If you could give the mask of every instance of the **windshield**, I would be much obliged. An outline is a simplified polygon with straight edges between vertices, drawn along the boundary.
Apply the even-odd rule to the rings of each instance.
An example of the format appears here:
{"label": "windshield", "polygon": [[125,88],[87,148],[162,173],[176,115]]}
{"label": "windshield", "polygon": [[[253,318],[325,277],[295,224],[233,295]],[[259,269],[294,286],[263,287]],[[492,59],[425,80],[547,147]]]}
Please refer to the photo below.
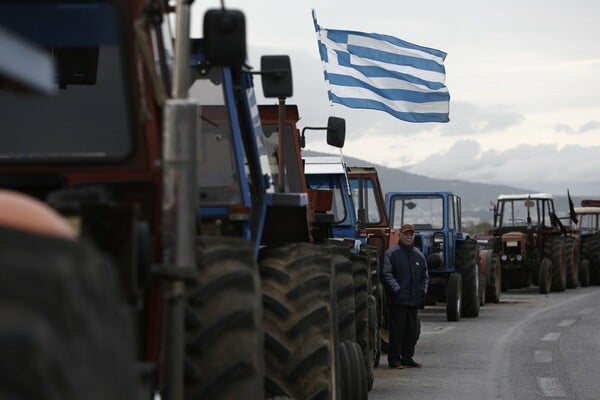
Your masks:
{"label": "windshield", "polygon": [[197,129],[197,175],[199,190],[199,206],[219,206],[243,203],[235,148],[236,144],[223,92],[223,70],[219,68],[212,68],[210,76],[194,81],[189,92],[190,97],[199,101],[199,117]]}
{"label": "windshield", "polygon": [[413,224],[415,228],[420,230],[425,229],[443,229],[443,198],[440,196],[430,196],[408,195],[406,196],[394,196],[391,205],[391,222],[394,229],[400,228],[404,224]]}
{"label": "windshield", "polygon": [[347,186],[344,184],[345,178],[343,175],[332,175],[308,174],[306,177],[308,186],[314,190],[331,190],[333,196],[332,203],[332,207],[329,212],[334,215],[334,224],[347,224],[351,223],[348,218],[344,200],[344,194],[343,190],[347,190]]}
{"label": "windshield", "polygon": [[366,224],[376,224],[382,221],[381,214],[379,209],[375,190],[375,186],[372,179],[368,179],[350,178],[349,180],[351,187],[354,206],[358,218],[358,209],[360,206],[360,190],[359,186],[361,181],[364,192],[363,201],[362,205],[365,210],[366,220]]}
{"label": "windshield", "polygon": [[56,64],[55,82],[57,90],[53,96],[39,96],[0,91],[0,106],[2,118],[2,127],[0,131],[0,162],[25,162],[87,160],[108,160],[121,159],[130,153],[132,145],[132,122],[120,43],[120,37],[117,12],[109,3],[100,1],[76,2],[46,2],[13,1],[0,3],[0,26],[47,51]]}

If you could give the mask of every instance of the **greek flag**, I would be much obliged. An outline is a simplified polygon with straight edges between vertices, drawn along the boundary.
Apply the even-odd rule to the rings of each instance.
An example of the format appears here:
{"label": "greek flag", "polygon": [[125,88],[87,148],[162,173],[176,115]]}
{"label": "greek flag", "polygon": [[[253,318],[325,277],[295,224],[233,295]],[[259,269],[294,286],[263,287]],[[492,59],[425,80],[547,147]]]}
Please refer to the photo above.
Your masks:
{"label": "greek flag", "polygon": [[324,77],[329,86],[328,95],[331,102],[341,104],[350,108],[360,108],[384,111],[399,119],[410,122],[449,122],[449,95],[445,82],[445,68],[443,63],[447,54],[442,51],[413,44],[388,35],[353,31],[325,29],[318,26],[315,11],[311,10],[317,36],[320,56],[325,68]]}

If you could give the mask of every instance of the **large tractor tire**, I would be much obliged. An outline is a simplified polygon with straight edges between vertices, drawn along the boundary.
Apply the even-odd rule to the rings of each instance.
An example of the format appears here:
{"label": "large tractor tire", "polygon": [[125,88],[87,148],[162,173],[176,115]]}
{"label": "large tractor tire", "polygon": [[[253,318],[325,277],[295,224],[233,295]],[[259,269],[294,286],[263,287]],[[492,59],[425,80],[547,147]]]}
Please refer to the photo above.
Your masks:
{"label": "large tractor tire", "polygon": [[259,274],[252,243],[237,238],[215,237],[201,237],[196,240],[197,260],[197,274],[194,280],[189,280],[186,285],[186,306],[185,383],[184,390],[186,399],[246,399],[249,393],[255,393],[257,398],[264,398],[264,352],[262,324],[262,301]]}
{"label": "large tractor tire", "polygon": [[589,250],[590,272],[590,284],[595,285],[600,285],[600,235],[596,233],[593,237],[589,238]]}
{"label": "large tractor tire", "polygon": [[579,274],[579,280],[582,287],[588,287],[590,283],[590,273],[589,266],[590,264],[588,259],[584,259],[580,261]]}
{"label": "large tractor tire", "polygon": [[579,245],[578,241],[575,237],[571,236],[567,236],[565,239],[564,246],[565,246],[564,250],[566,262],[566,288],[577,288],[579,285]]}
{"label": "large tractor tire", "polygon": [[354,342],[345,341],[340,343],[338,350],[341,362],[341,384],[340,388],[341,394],[341,400],[366,400],[368,397],[368,379],[365,364],[360,346]]}
{"label": "large tractor tire", "polygon": [[449,275],[447,290],[446,308],[447,320],[450,321],[457,321],[461,318],[462,300],[462,280],[461,276],[458,272],[454,272]]}
{"label": "large tractor tire", "polygon": [[[265,388],[267,397],[285,396],[295,399],[336,399],[337,386],[337,329],[335,323],[334,298],[330,281],[332,273],[331,253],[327,248],[306,243],[296,243],[273,248],[267,248],[262,251],[259,260],[263,294],[263,325],[265,332],[265,355],[266,369]],[[252,393],[246,395],[253,397]]]}
{"label": "large tractor tire", "polygon": [[114,266],[93,246],[84,241],[80,242],[0,227],[0,398],[29,400],[82,399],[96,400],[111,399],[123,400],[140,398],[141,392],[139,374],[135,362],[136,345],[131,310],[124,302]]}
{"label": "large tractor tire", "polygon": [[353,264],[349,247],[343,243],[338,241],[330,241],[325,245],[332,251],[332,259],[335,277],[334,279],[336,291],[337,303],[338,333],[339,341],[357,341],[356,330],[356,309],[354,289]]}
{"label": "large tractor tire", "polygon": [[478,317],[480,308],[480,278],[479,267],[477,263],[478,256],[477,253],[477,244],[475,240],[469,239],[456,243],[455,260],[456,268],[460,274],[462,279],[462,317]]}
{"label": "large tractor tire", "polygon": [[552,280],[551,291],[557,291],[561,292],[565,290],[567,277],[565,253],[564,239],[562,236],[551,236],[546,239],[544,250],[544,256],[549,258],[552,263],[551,273],[552,275]]}
{"label": "large tractor tire", "polygon": [[374,326],[369,321],[370,319],[369,306],[371,279],[369,268],[369,260],[367,254],[357,254],[352,256],[352,262],[354,286],[354,294],[356,329],[356,342],[360,347],[364,358],[369,390],[372,389],[374,381],[373,356],[373,341],[372,333],[374,333]]}
{"label": "large tractor tire", "polygon": [[552,283],[552,262],[548,257],[544,257],[540,265],[539,270],[539,276],[538,280],[539,288],[539,294],[546,294],[550,292]]}
{"label": "large tractor tire", "polygon": [[379,365],[382,349],[382,331],[384,328],[384,321],[386,310],[384,295],[384,290],[380,275],[380,270],[381,266],[379,260],[379,253],[375,247],[368,245],[362,245],[360,254],[365,254],[368,258],[370,277],[370,293],[374,300],[374,309],[371,313],[372,316],[369,322],[372,332],[370,332],[373,360],[372,364],[375,368]]}
{"label": "large tractor tire", "polygon": [[489,277],[487,285],[488,285],[486,293],[486,301],[493,303],[500,303],[501,293],[502,271],[500,260],[498,254],[492,254],[490,258],[491,261],[489,266],[488,275]]}

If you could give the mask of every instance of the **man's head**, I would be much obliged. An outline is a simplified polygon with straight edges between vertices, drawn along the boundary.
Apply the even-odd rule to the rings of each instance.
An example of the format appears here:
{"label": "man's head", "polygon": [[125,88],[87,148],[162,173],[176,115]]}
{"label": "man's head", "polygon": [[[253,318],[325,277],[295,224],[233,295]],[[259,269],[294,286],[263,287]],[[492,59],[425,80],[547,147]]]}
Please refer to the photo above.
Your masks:
{"label": "man's head", "polygon": [[400,244],[407,246],[409,246],[413,245],[414,237],[414,226],[411,224],[405,224],[400,227]]}

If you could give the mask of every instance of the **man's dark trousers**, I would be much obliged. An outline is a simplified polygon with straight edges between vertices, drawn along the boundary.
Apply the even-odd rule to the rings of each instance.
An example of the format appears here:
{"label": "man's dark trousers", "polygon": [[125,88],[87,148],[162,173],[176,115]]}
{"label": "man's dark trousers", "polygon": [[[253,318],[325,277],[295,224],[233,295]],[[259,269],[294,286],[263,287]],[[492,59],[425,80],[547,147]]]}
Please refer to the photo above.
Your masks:
{"label": "man's dark trousers", "polygon": [[418,308],[413,306],[406,306],[388,305],[389,315],[389,324],[390,332],[389,339],[388,360],[389,366],[404,359],[409,359],[413,357],[418,336]]}

